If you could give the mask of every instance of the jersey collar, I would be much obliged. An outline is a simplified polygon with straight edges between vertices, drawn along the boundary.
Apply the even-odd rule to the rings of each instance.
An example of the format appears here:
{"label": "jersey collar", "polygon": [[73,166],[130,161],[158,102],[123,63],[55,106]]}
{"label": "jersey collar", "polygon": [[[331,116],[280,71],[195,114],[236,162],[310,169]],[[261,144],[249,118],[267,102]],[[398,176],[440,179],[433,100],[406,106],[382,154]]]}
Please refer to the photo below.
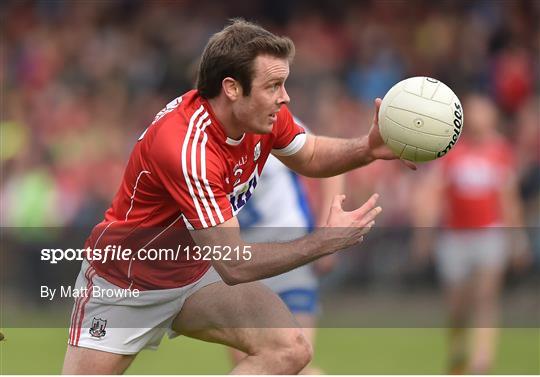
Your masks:
{"label": "jersey collar", "polygon": [[245,133],[238,139],[232,139],[226,135],[225,130],[223,126],[216,117],[211,105],[204,97],[200,97],[203,105],[209,114],[213,124],[214,124],[218,127],[213,128],[216,129],[220,135],[220,139],[229,145],[233,146],[237,146],[241,144],[245,137]]}
{"label": "jersey collar", "polygon": [[226,142],[227,144],[232,146],[236,146],[241,144],[245,137],[245,133],[239,138],[241,139],[233,139],[229,137],[226,138]]}

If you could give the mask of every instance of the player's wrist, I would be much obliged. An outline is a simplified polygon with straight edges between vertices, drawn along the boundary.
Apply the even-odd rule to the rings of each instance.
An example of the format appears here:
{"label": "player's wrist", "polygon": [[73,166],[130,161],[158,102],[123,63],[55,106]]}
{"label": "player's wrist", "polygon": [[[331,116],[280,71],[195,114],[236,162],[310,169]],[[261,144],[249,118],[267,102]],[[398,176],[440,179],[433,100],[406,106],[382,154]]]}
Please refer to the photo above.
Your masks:
{"label": "player's wrist", "polygon": [[373,148],[370,142],[370,138],[369,135],[366,135],[360,139],[359,144],[360,156],[362,157],[362,161],[363,165],[368,164],[372,162],[378,158],[376,154],[375,148]]}
{"label": "player's wrist", "polygon": [[336,238],[332,236],[333,228],[325,226],[316,229],[309,235],[307,240],[308,244],[312,250],[311,255],[315,255],[319,257],[330,255],[346,247],[341,245],[341,244]]}

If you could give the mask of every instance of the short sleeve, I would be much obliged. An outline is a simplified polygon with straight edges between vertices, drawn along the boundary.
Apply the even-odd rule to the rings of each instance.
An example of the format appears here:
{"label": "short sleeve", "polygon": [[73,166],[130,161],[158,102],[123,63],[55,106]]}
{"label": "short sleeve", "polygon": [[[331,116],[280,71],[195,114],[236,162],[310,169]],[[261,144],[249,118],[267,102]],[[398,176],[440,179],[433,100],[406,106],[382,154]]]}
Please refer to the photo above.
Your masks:
{"label": "short sleeve", "polygon": [[166,141],[153,154],[155,158],[155,168],[165,188],[179,206],[182,212],[186,226],[190,229],[203,229],[223,223],[233,217],[231,206],[224,188],[224,176],[218,156],[206,144],[202,138],[194,143],[192,137],[184,143],[179,143],[173,147]]}
{"label": "short sleeve", "polygon": [[275,137],[272,149],[272,154],[279,156],[289,156],[294,154],[302,148],[306,140],[306,133],[300,122],[294,118],[286,106],[283,106],[278,114],[278,118],[274,129]]}

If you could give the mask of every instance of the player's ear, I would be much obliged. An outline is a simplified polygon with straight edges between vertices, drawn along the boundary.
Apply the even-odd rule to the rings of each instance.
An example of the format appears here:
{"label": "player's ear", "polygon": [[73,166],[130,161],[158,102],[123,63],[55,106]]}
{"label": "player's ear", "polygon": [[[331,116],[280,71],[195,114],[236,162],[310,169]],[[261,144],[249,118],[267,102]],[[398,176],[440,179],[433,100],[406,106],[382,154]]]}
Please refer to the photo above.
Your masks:
{"label": "player's ear", "polygon": [[234,79],[230,77],[227,77],[223,79],[222,83],[222,87],[225,94],[231,101],[234,101],[240,97],[241,93],[241,88],[239,82]]}

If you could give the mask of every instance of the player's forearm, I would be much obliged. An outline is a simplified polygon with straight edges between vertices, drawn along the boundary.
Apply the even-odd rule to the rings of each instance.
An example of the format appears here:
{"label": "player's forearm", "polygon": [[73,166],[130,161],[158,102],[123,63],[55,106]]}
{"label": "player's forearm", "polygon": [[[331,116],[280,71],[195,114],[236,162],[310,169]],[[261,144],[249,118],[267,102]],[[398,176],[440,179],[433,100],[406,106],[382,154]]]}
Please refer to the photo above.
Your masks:
{"label": "player's forearm", "polygon": [[320,185],[320,193],[319,198],[317,205],[319,208],[319,212],[317,216],[317,224],[321,226],[325,225],[328,219],[329,211],[330,208],[336,195],[344,194],[346,190],[345,187],[345,175],[336,175],[338,176],[331,177],[324,179],[319,179]]}
{"label": "player's forearm", "polygon": [[347,139],[323,137],[316,137],[312,155],[308,163],[303,166],[301,173],[307,176],[319,178],[334,176],[368,164],[374,160],[369,149],[367,136],[361,138]]}
{"label": "player's forearm", "polygon": [[215,261],[214,266],[224,279],[226,283],[231,285],[249,282],[258,280],[281,274],[348,246],[344,244],[342,245],[338,242],[331,242],[325,234],[325,230],[322,229],[311,234],[296,240],[282,243],[256,243],[250,245],[251,255],[250,259],[239,259],[232,261]]}

